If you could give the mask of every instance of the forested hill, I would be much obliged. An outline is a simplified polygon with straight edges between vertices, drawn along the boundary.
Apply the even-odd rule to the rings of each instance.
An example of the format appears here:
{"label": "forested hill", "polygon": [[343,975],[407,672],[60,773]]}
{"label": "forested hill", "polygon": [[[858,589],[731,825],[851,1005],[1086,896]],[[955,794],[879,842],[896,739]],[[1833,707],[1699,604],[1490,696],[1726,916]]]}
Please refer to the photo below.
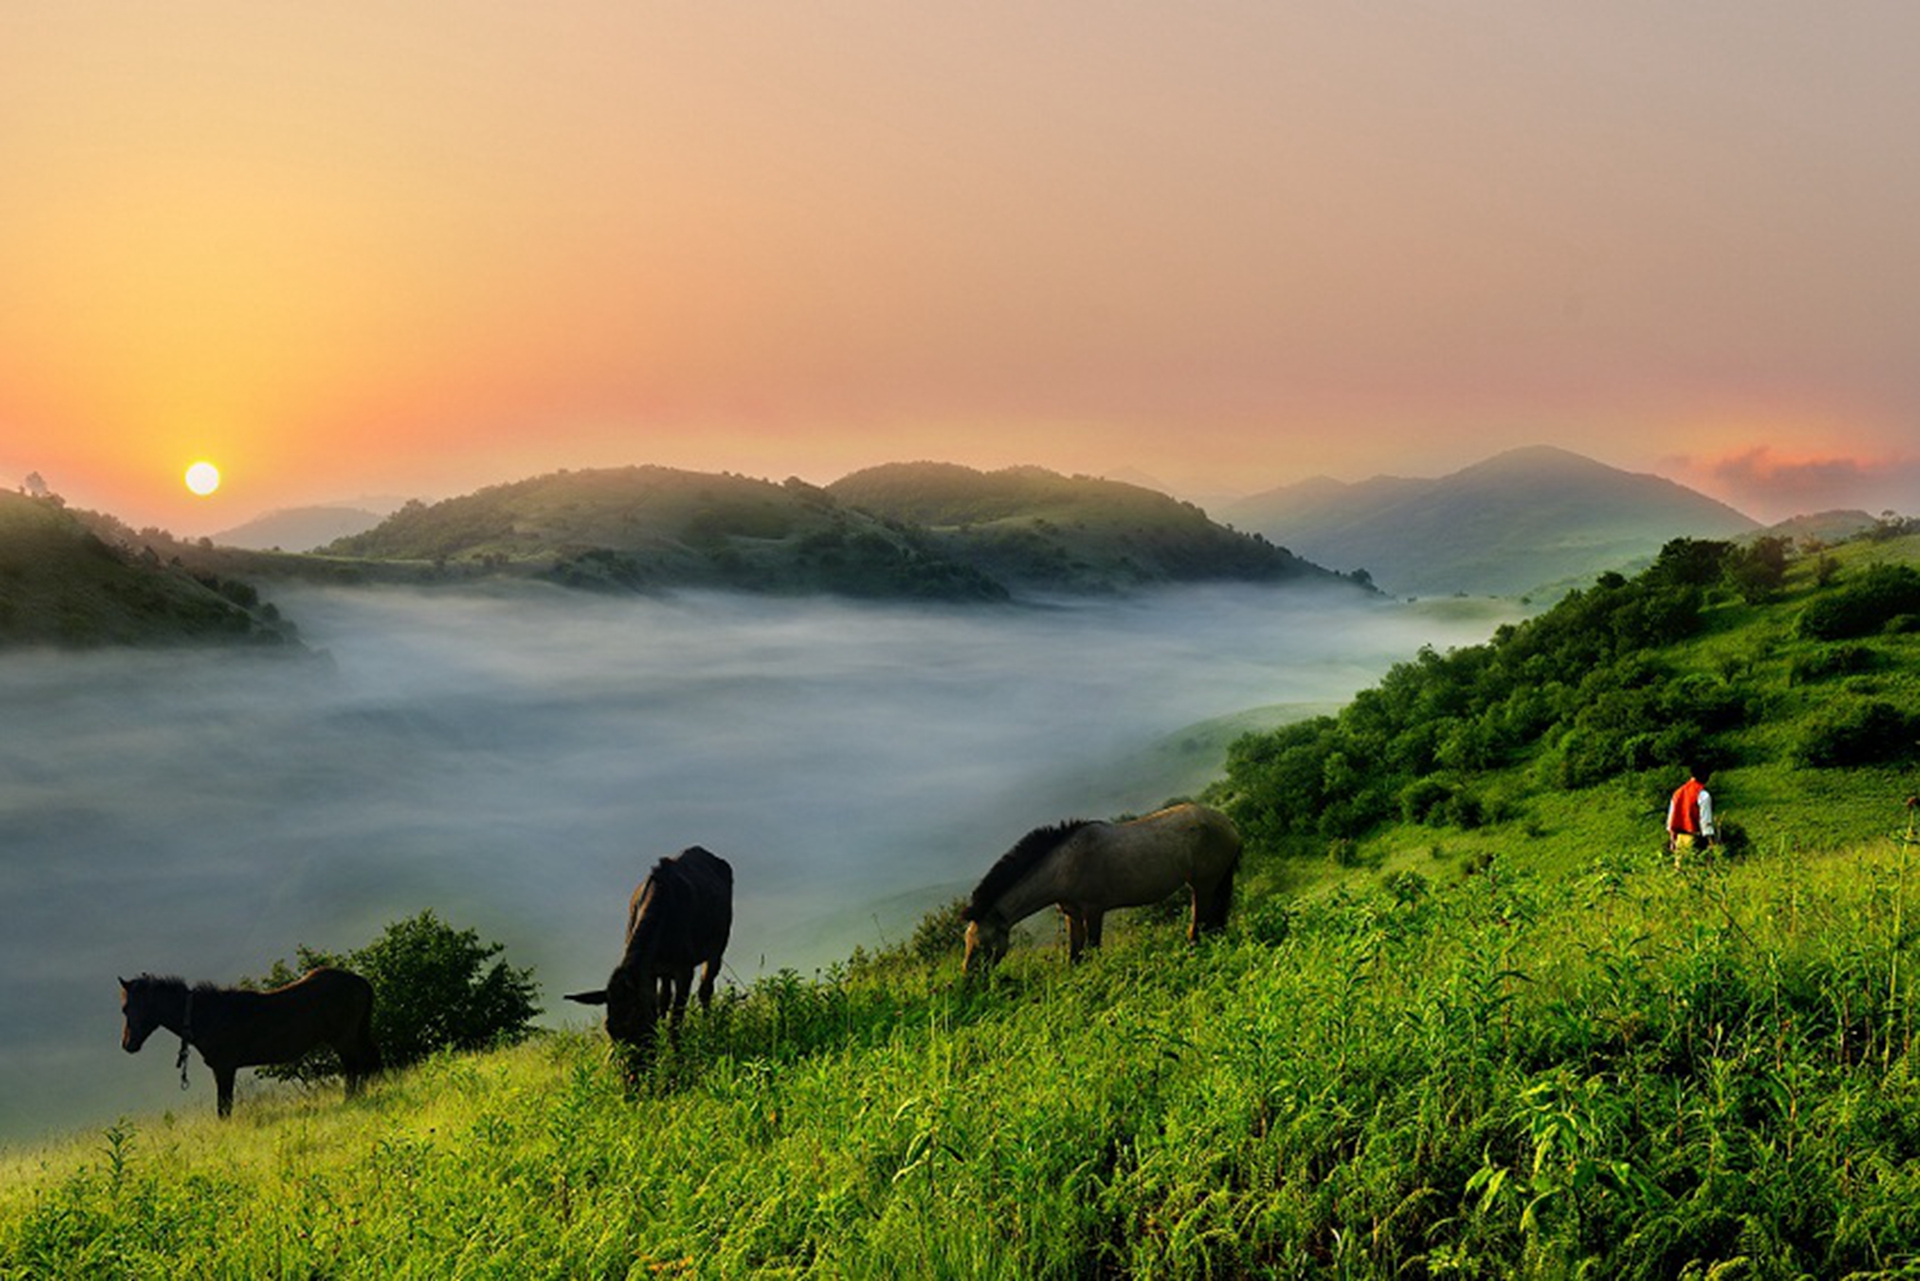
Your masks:
{"label": "forested hill", "polygon": [[[1692,762],[1712,767],[1729,814],[1751,816],[1731,833],[1761,826],[1770,810],[1801,812],[1817,830],[1754,834],[1838,843],[1883,822],[1889,797],[1911,794],[1920,740],[1920,524],[1888,519],[1867,535],[1831,548],[1768,537],[1747,544],[1687,539],[1670,541],[1652,566],[1632,579],[1610,572],[1532,620],[1500,628],[1490,643],[1402,663],[1338,714],[1238,740],[1220,794],[1255,845],[1365,859],[1368,849],[1486,828],[1522,831],[1545,841],[1571,809],[1610,808],[1657,832],[1665,800]],[[1806,807],[1804,796],[1830,792],[1830,803]]]}
{"label": "forested hill", "polygon": [[1141,486],[1083,476],[1069,477],[1033,466],[985,472],[953,464],[921,462],[885,465],[856,472],[826,487],[844,503],[895,520],[926,528],[946,552],[1014,585],[1045,590],[1112,590],[1166,582],[1214,580],[1339,582],[1342,578],[1254,535],[1241,533],[1215,523],[1198,507]]}
{"label": "forested hill", "polygon": [[272,645],[291,643],[293,629],[247,585],[208,574],[196,575],[150,551],[137,551],[105,541],[55,497],[0,492],[0,648],[31,646],[84,647],[115,644],[163,644],[212,641]]}
{"label": "forested hill", "polygon": [[786,592],[824,591],[863,597],[996,600],[1008,595],[1001,583],[945,553],[918,531],[845,507],[825,491],[795,479],[781,484],[734,475],[644,467],[558,472],[431,504],[411,503],[370,531],[339,540],[324,549],[330,555],[380,561],[428,562],[465,571],[534,571],[571,586],[626,590],[703,587]]}
{"label": "forested hill", "polygon": [[1113,592],[1154,585],[1212,580],[1349,582],[1254,537],[1215,525],[1200,509],[1140,487],[1021,469],[989,475],[954,466],[917,463],[862,471],[823,489],[792,478],[783,483],[649,466],[556,473],[429,505],[412,503],[372,530],[329,544],[326,554],[372,562],[429,564],[460,572],[538,572],[573,586],[638,589],[702,586],[777,592],[825,591],[854,596],[992,600],[1023,592]]}

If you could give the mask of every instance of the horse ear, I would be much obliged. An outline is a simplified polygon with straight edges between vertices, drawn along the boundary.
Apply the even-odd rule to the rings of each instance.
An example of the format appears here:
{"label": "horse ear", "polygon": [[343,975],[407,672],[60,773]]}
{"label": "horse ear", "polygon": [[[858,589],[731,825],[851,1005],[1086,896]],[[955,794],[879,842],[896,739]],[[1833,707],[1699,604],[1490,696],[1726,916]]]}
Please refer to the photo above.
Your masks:
{"label": "horse ear", "polygon": [[124,991],[128,986],[127,980],[117,977],[117,981]]}
{"label": "horse ear", "polygon": [[565,995],[564,999],[587,1005],[605,1005],[607,1001],[607,994],[605,989],[593,991],[569,994]]}

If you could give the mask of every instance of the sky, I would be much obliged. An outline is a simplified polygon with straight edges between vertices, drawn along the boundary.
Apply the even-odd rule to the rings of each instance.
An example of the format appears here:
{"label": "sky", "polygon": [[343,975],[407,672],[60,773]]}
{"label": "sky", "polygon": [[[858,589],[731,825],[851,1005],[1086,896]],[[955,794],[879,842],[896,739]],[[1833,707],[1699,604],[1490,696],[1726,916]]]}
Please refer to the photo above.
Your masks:
{"label": "sky", "polygon": [[[278,508],[379,496],[439,498],[556,469],[647,463],[825,482],[867,464],[923,458],[1153,479],[1187,498],[1240,496],[1313,476],[1439,475],[1521,444],[1558,444],[1618,467],[1670,476],[1764,519],[1840,506],[1920,511],[1920,168],[1911,158],[1920,129],[1920,7],[1902,0],[1813,7],[1799,0],[1250,3],[680,4],[396,0],[320,5],[9,0],[0,7],[0,485],[35,473],[71,503],[197,536]],[[196,499],[180,478],[196,458],[222,468],[222,488]]]}

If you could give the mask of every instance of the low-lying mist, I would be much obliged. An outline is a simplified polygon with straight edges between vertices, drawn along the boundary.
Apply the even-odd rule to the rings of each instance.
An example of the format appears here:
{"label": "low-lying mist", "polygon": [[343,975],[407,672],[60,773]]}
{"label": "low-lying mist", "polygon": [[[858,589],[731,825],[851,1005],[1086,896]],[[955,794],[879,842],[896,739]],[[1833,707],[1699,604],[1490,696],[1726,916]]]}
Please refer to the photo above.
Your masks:
{"label": "low-lying mist", "polygon": [[283,591],[275,599],[327,659],[295,663],[213,651],[0,657],[0,974],[0,1140],[169,1107],[212,1109],[211,1080],[195,1057],[192,1094],[180,1095],[166,1033],[137,1058],[120,1052],[116,977],[146,970],[229,983],[307,945],[344,952],[427,906],[535,969],[551,1019],[563,1018],[559,992],[601,983],[619,955],[627,895],[658,857],[701,843],[734,863],[738,896],[729,970],[739,982],[785,966],[809,970],[903,935],[920,909],[963,891],[1021,834],[1042,822],[1152,808],[1188,784],[1155,750],[1183,726],[1256,706],[1343,699],[1428,642],[1442,648],[1482,640],[1492,620],[1441,618],[1333,589],[1198,589],[1058,607],[931,609],[716,595],[619,601],[527,586],[485,595]]}

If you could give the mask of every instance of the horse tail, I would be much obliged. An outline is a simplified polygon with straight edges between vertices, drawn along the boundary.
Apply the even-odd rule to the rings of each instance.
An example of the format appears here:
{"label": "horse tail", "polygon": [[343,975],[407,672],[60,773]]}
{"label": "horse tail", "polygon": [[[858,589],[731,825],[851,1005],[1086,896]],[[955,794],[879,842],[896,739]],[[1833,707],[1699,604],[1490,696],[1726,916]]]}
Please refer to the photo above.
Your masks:
{"label": "horse tail", "polygon": [[1226,837],[1231,843],[1230,855],[1219,878],[1207,893],[1199,918],[1200,929],[1208,931],[1217,931],[1225,928],[1230,910],[1235,876],[1243,854],[1243,846],[1236,831],[1222,819]]}
{"label": "horse tail", "polygon": [[1230,863],[1205,896],[1199,921],[1200,929],[1207,932],[1218,931],[1225,928],[1230,910],[1238,858],[1237,854],[1234,861]]}

